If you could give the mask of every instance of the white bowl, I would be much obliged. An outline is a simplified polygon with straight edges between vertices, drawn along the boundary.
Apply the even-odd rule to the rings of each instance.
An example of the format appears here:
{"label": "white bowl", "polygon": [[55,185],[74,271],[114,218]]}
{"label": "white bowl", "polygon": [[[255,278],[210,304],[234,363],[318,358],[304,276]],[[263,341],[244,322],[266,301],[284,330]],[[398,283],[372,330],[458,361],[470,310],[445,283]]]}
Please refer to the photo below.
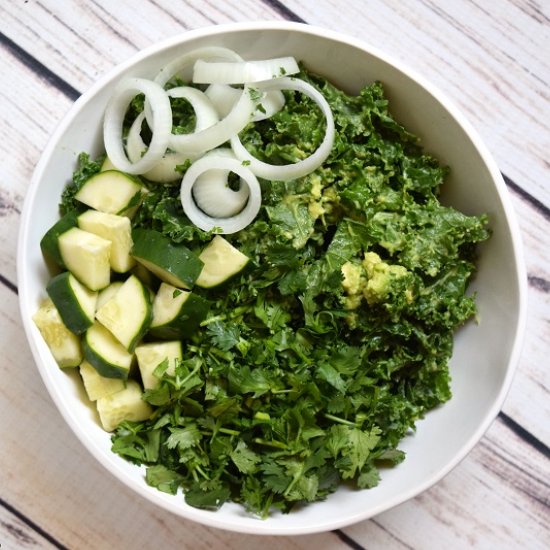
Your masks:
{"label": "white bowl", "polygon": [[[327,30],[294,23],[259,22],[218,26],[187,32],[144,50],[110,72],[78,100],[57,129],[38,163],[27,195],[22,216],[18,255],[18,275],[20,306],[25,330],[40,373],[56,405],[79,439],[109,472],[145,498],[173,513],[215,527],[257,534],[304,534],[339,528],[371,517],[417,495],[438,481],[463,459],[481,437],[499,411],[509,387],[518,358],[525,324],[526,284],[519,232],[501,173],[477,134],[459,111],[433,86],[389,56],[359,41]],[[87,404],[77,379],[57,367],[31,319],[45,293],[48,276],[38,241],[58,217],[57,206],[61,192],[75,167],[77,155],[82,151],[100,154],[102,113],[115,84],[122,75],[152,77],[159,67],[180,53],[208,44],[232,48],[248,59],[292,55],[351,93],[374,80],[383,81],[393,114],[422,139],[425,147],[453,169],[444,189],[444,201],[470,214],[489,213],[493,235],[481,248],[479,271],[471,289],[478,293],[480,324],[470,323],[458,332],[451,364],[453,399],[418,422],[416,435],[406,438],[400,447],[408,454],[403,464],[383,472],[379,486],[370,490],[357,491],[341,488],[327,499],[286,515],[276,513],[265,521],[247,515],[241,506],[228,503],[215,513],[188,507],[181,496],[170,496],[146,485],[142,470],[110,452],[110,436],[99,427],[94,412]]]}

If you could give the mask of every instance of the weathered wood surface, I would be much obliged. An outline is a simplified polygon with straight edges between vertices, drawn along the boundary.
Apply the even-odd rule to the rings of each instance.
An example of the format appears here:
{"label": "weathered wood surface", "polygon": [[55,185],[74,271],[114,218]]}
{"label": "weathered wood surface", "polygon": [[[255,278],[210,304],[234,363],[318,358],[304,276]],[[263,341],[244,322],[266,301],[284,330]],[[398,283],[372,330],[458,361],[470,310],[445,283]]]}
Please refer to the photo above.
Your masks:
{"label": "weathered wood surface", "polygon": [[[438,548],[443,543],[450,548],[542,548],[550,546],[549,515],[549,466],[550,421],[548,358],[550,338],[550,223],[549,148],[550,14],[547,3],[504,0],[490,4],[468,0],[438,1],[301,1],[197,0],[176,3],[165,1],[31,1],[0,2],[1,142],[0,197],[0,377],[0,542],[1,548],[257,548],[260,544],[268,548]],[[261,538],[217,531],[172,516],[139,499],[107,473],[90,457],[62,420],[39,377],[23,335],[17,307],[15,257],[19,215],[32,170],[51,133],[75,98],[110,68],[144,46],[186,30],[216,23],[256,19],[298,19],[355,35],[392,54],[426,76],[454,99],[483,137],[506,177],[522,230],[530,288],[528,332],[517,375],[502,412],[474,451],[447,477],[424,494],[373,519],[335,533],[293,538]]]}

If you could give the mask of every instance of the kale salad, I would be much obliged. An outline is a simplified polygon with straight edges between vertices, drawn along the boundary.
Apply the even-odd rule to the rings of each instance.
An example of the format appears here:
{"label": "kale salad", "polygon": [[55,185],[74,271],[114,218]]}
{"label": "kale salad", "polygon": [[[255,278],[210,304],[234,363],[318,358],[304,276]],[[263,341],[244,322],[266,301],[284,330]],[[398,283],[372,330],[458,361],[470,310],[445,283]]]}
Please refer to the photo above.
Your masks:
{"label": "kale salad", "polygon": [[[440,202],[439,194],[449,170],[423,149],[418,139],[393,118],[380,81],[366,86],[356,95],[349,95],[302,66],[296,76],[317,90],[331,107],[335,137],[325,162],[308,174],[282,181],[258,176],[262,200],[255,218],[246,227],[222,237],[248,259],[242,269],[218,286],[191,288],[194,294],[209,305],[195,329],[182,338],[182,356],[170,370],[166,359],[154,367],[155,384],[145,388],[140,398],[148,405],[148,418],[139,421],[123,419],[112,432],[112,450],[133,463],[145,465],[146,483],[167,493],[182,494],[189,505],[213,511],[229,501],[240,503],[250,512],[264,519],[275,509],[287,513],[296,506],[324,499],[342,484],[364,490],[378,485],[381,469],[395,466],[405,458],[398,444],[413,433],[417,422],[429,411],[451,399],[449,363],[456,329],[476,316],[475,297],[466,291],[475,272],[476,245],[489,237],[487,216],[470,216]],[[311,98],[292,89],[283,90],[284,105],[272,115],[249,123],[238,135],[247,151],[262,162],[277,166],[296,163],[315,153],[326,132],[327,118]],[[131,231],[151,231],[198,256],[219,230],[203,230],[191,221],[182,207],[180,182],[193,163],[189,159],[177,166],[179,180],[155,183],[142,174],[131,176],[148,190],[134,199]],[[105,157],[95,159],[84,153],[79,156],[79,167],[62,195],[61,214],[83,211],[77,192],[100,171]],[[172,98],[173,134],[193,132],[195,112],[187,98]],[[142,95],[136,95],[123,121],[124,133],[145,107]],[[160,281],[152,275],[146,283],[151,293],[157,292]],[[227,186],[239,189],[239,177],[229,174]],[[128,379],[142,382],[140,373],[130,370]],[[145,143],[152,139],[144,122],[142,134]]]}

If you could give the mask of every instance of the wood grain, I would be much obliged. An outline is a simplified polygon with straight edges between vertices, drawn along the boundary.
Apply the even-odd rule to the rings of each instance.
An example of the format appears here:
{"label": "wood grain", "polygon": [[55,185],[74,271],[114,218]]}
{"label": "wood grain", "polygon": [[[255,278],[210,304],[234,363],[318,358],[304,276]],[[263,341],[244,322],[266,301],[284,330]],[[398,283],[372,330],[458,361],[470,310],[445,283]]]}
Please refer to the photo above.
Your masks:
{"label": "wood grain", "polygon": [[41,549],[47,550],[56,548],[47,535],[45,536],[38,531],[34,526],[28,524],[15,513],[11,511],[9,506],[0,505],[0,543],[2,550],[24,550],[28,549],[37,550]]}

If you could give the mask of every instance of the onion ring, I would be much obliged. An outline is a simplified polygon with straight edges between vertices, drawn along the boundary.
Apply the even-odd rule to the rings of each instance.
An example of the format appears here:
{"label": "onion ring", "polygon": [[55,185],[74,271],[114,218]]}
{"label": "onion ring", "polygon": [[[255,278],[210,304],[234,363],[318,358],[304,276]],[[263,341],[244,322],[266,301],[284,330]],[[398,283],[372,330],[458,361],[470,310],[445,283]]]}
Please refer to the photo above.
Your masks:
{"label": "onion ring", "polygon": [[[245,182],[241,179],[241,183],[240,188],[236,191],[232,190],[228,184],[228,178],[230,171],[218,169],[212,169],[204,172],[196,178],[192,191],[195,202],[200,209],[208,215],[215,218],[229,218],[238,214],[245,206],[249,196],[249,189]],[[203,156],[223,157],[235,159],[233,152],[227,148],[213,150]]]}
{"label": "onion ring", "polygon": [[300,79],[292,78],[280,78],[269,82],[262,83],[258,85],[261,91],[278,90],[293,90],[303,93],[312,99],[320,108],[326,119],[326,129],[324,138],[317,150],[310,156],[293,164],[283,165],[272,165],[259,160],[252,156],[241,143],[239,136],[235,134],[231,139],[231,148],[239,160],[248,162],[250,170],[257,176],[266,179],[282,181],[287,181],[305,176],[320,166],[328,157],[331,151],[334,141],[335,132],[333,116],[329,104],[321,93],[310,84]]}
{"label": "onion ring", "polygon": [[[116,168],[129,174],[136,175],[145,173],[152,168],[163,156],[168,146],[172,125],[172,113],[169,99],[163,88],[157,83],[142,78],[128,78],[121,81],[116,87],[113,95],[106,108],[104,119],[104,143],[107,155]],[[123,144],[122,129],[124,118],[129,105],[133,98],[141,92],[145,95],[153,113],[153,121],[151,126],[152,138],[146,153],[135,162],[131,162],[126,155]]]}
{"label": "onion ring", "polygon": [[[238,160],[212,154],[203,156],[192,164],[186,172],[182,180],[180,193],[182,205],[185,213],[192,223],[204,231],[209,231],[215,228],[219,228],[223,234],[231,234],[241,230],[252,222],[258,213],[261,205],[261,189],[258,181],[254,174]],[[209,216],[198,207],[193,199],[192,192],[193,186],[200,175],[214,169],[234,172],[242,178],[248,187],[249,191],[249,197],[245,207],[235,216],[228,218],[218,218]]]}
{"label": "onion ring", "polygon": [[297,74],[300,70],[298,65],[294,57],[282,57],[271,59],[263,60],[232,62],[225,62],[207,61],[203,59],[199,59],[195,62],[193,73],[193,82],[200,84],[239,84],[259,82],[281,77],[287,75]]}
{"label": "onion ring", "polygon": [[[229,85],[223,84],[211,84],[205,91],[205,93],[213,103],[220,117],[225,117],[230,111],[240,96],[240,90]],[[283,107],[285,103],[285,98],[283,93],[279,90],[273,90],[264,93],[260,101],[252,118],[253,122],[264,120],[271,117]]]}
{"label": "onion ring", "polygon": [[242,90],[239,99],[231,111],[221,120],[215,124],[199,132],[179,135],[171,135],[169,138],[169,146],[174,150],[179,152],[196,153],[201,153],[215,148],[227,141],[233,136],[237,134],[249,123],[252,117],[258,101],[260,98],[255,96],[252,89],[246,86]]}

